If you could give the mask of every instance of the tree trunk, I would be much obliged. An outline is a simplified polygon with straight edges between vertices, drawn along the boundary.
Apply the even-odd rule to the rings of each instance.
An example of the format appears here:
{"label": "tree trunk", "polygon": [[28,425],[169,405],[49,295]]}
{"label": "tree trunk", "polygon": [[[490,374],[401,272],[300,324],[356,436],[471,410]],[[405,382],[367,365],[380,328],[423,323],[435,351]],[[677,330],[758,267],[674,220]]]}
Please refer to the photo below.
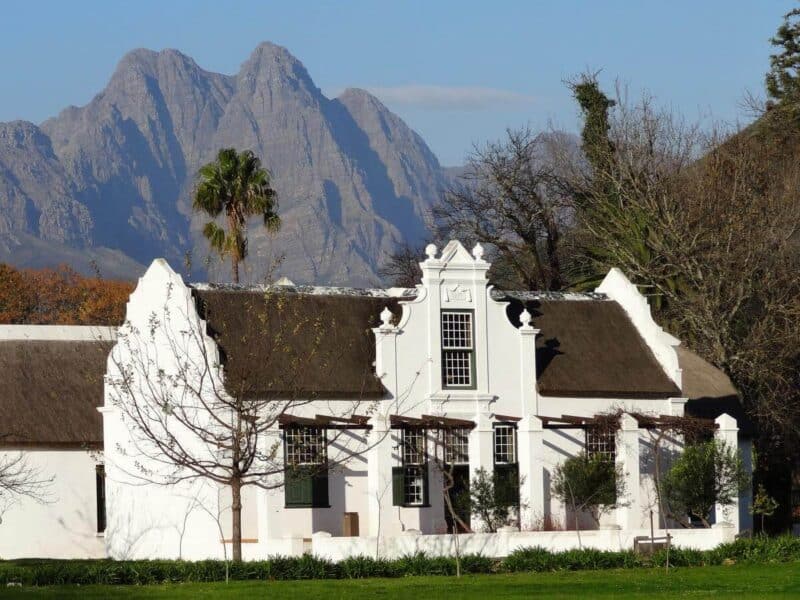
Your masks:
{"label": "tree trunk", "polygon": [[232,264],[232,275],[233,283],[238,284],[240,283],[239,276],[239,262],[238,258],[234,256],[231,260]]}
{"label": "tree trunk", "polygon": [[232,514],[232,557],[233,561],[240,562],[242,559],[242,542],[241,519],[242,502],[241,501],[241,480],[235,477],[231,482],[232,506],[231,504]]}

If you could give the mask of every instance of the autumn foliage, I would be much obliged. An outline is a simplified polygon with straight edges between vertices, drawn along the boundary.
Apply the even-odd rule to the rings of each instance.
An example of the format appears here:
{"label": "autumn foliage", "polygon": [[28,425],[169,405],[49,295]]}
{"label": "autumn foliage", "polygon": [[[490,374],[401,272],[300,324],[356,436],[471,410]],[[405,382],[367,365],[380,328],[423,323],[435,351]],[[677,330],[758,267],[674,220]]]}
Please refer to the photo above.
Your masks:
{"label": "autumn foliage", "polygon": [[56,268],[36,269],[18,269],[0,262],[0,324],[49,324],[72,325],[120,325],[124,319],[126,302],[134,286],[129,282],[82,276],[65,264]]}

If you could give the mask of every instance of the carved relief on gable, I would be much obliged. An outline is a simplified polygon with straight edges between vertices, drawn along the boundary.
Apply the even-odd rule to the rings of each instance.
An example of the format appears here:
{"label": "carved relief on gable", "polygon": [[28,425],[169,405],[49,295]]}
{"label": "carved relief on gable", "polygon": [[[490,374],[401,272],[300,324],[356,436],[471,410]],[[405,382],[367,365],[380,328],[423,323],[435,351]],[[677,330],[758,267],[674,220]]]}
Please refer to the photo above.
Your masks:
{"label": "carved relief on gable", "polygon": [[460,284],[454,284],[452,285],[446,285],[442,287],[443,301],[446,302],[472,302],[472,298],[470,289]]}

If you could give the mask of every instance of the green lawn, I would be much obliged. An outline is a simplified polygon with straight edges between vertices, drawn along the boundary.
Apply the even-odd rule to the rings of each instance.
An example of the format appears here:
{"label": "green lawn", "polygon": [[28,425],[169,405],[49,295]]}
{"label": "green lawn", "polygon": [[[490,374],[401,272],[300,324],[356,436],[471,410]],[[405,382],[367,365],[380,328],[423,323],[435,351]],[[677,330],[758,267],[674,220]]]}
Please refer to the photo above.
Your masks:
{"label": "green lawn", "polygon": [[579,597],[632,598],[675,597],[679,594],[692,599],[736,596],[737,599],[800,597],[800,563],[777,565],[743,565],[673,569],[668,575],[661,569],[646,569],[466,576],[460,579],[445,577],[412,577],[397,579],[339,580],[260,582],[235,582],[228,584],[178,584],[140,587],[130,586],[62,586],[39,588],[0,588],[0,598],[84,599],[169,598],[212,598],[231,599],[263,597],[271,600],[292,599],[348,600],[394,598],[433,600],[441,598],[475,599],[492,598],[571,598]]}

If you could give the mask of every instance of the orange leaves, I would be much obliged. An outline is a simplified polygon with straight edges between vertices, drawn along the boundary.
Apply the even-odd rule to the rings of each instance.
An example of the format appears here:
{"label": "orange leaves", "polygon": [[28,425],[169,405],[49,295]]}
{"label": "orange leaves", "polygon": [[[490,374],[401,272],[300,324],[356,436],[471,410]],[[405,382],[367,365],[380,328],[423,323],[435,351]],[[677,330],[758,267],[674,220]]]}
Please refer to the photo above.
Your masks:
{"label": "orange leaves", "polygon": [[16,269],[8,265],[0,264],[0,323],[5,324],[25,323],[30,324],[97,325],[119,325],[124,320],[125,306],[133,287],[131,282],[107,280],[96,277],[83,277],[65,264],[53,269]]}

